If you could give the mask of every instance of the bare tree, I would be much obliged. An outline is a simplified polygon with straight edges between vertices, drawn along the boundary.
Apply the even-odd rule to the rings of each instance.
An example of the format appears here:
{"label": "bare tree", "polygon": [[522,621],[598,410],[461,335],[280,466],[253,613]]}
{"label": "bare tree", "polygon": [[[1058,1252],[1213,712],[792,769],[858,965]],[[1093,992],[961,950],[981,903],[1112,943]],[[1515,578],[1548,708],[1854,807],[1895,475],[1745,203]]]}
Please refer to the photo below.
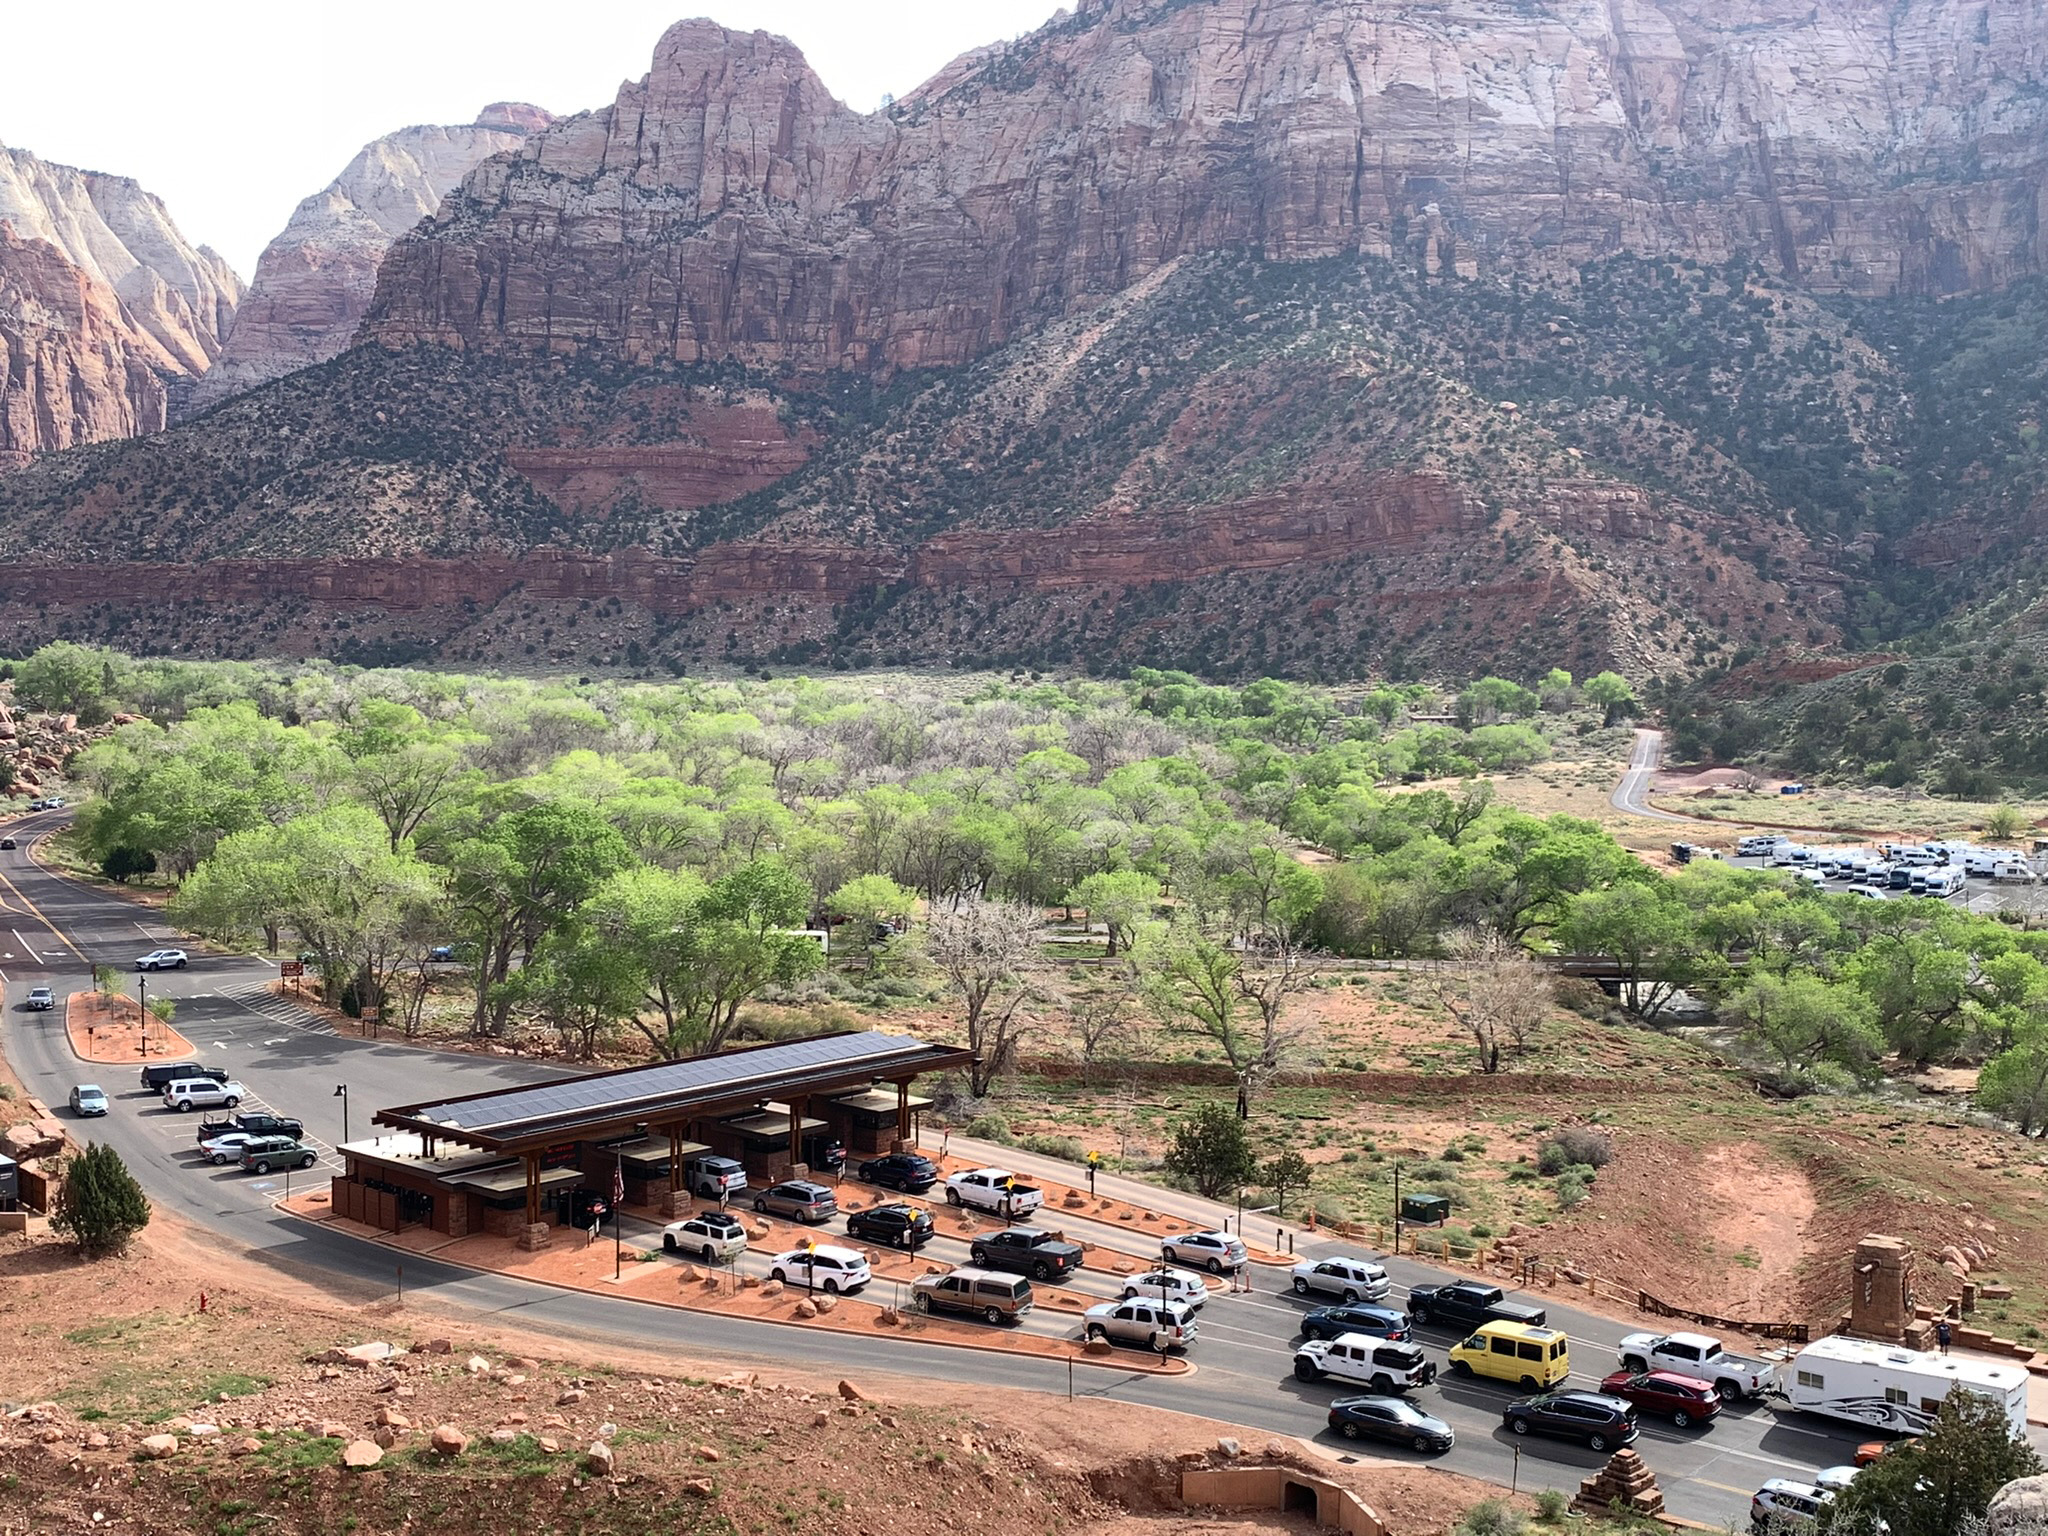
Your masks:
{"label": "bare tree", "polygon": [[1434,988],[1442,1006],[1474,1040],[1482,1074],[1498,1073],[1504,1056],[1519,1056],[1552,1005],[1551,979],[1518,944],[1495,929],[1469,928],[1452,933],[1447,942],[1450,964],[1434,973]]}
{"label": "bare tree", "polygon": [[1133,1041],[1137,1035],[1136,1023],[1132,1016],[1132,1000],[1130,992],[1119,985],[1108,991],[1084,994],[1072,1000],[1069,1005],[1079,1039],[1084,1085],[1092,1087],[1097,1066],[1111,1057],[1111,1053]]}
{"label": "bare tree", "polygon": [[1027,1008],[1041,997],[1035,983],[1044,921],[1039,909],[1019,903],[969,898],[932,910],[923,942],[924,955],[945,975],[965,1010],[968,1046],[976,1058],[969,1069],[971,1093],[978,1098],[987,1094],[997,1079],[1012,1066],[1021,1043],[1038,1022]]}
{"label": "bare tree", "polygon": [[1275,939],[1261,952],[1249,952],[1209,939],[1190,927],[1178,926],[1148,934],[1133,954],[1143,997],[1168,1030],[1208,1040],[1220,1049],[1236,1080],[1239,1118],[1248,1118],[1252,1098],[1281,1071],[1311,1062],[1317,1029],[1313,1021],[1291,1012],[1287,1001],[1305,986],[1316,970],[1310,958],[1292,941]]}

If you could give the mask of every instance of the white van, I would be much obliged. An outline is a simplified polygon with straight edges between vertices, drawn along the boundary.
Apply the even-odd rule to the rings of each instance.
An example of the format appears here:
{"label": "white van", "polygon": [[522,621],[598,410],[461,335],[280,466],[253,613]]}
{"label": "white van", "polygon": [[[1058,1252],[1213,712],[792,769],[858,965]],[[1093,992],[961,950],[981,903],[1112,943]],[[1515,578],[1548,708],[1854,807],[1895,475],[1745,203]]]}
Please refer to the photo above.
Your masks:
{"label": "white van", "polygon": [[2025,1437],[2028,1375],[2023,1366],[1911,1350],[1877,1342],[1829,1336],[1807,1346],[1781,1368],[1781,1388],[1793,1407],[1815,1414],[1907,1434],[1926,1431],[1948,1392],[1957,1384],[2001,1406],[2015,1437]]}
{"label": "white van", "polygon": [[2037,879],[2030,866],[2021,859],[2001,860],[1994,867],[1990,877],[1995,881],[2003,883],[2032,884]]}
{"label": "white van", "polygon": [[1962,892],[1966,884],[1965,875],[1961,868],[1952,865],[1928,873],[1924,892],[1927,896],[1938,899],[1946,899]]}
{"label": "white van", "polygon": [[1937,866],[1945,862],[1946,854],[1924,846],[1914,845],[1899,848],[1896,861],[1909,865],[1921,867]]}

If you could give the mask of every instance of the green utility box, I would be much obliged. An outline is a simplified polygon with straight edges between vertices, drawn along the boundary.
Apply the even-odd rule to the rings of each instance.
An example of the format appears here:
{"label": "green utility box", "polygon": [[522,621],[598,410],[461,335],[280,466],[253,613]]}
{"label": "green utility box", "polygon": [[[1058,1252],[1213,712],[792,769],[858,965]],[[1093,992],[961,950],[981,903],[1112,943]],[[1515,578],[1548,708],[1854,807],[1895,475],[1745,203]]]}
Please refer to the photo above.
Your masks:
{"label": "green utility box", "polygon": [[1403,1196],[1401,1203],[1401,1215],[1404,1222],[1415,1224],[1441,1224],[1449,1218],[1451,1211],[1450,1198],[1442,1195],[1427,1194]]}

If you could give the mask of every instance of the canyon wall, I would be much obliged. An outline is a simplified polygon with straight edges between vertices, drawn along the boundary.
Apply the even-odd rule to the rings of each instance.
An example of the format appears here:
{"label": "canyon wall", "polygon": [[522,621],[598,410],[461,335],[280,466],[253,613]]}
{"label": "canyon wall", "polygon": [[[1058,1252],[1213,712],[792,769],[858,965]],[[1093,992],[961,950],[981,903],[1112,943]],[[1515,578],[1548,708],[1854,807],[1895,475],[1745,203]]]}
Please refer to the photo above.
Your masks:
{"label": "canyon wall", "polygon": [[367,144],[327,187],[301,202],[283,231],[266,248],[228,334],[223,354],[192,392],[191,409],[198,410],[287,373],[328,360],[349,346],[374,293],[378,266],[391,243],[437,209],[442,198],[484,158],[514,149],[553,120],[544,110],[522,103],[497,103],[466,126],[411,126]]}
{"label": "canyon wall", "polygon": [[1015,44],[977,51],[883,113],[862,115],[837,102],[787,41],[686,20],[662,37],[650,72],[604,109],[562,121],[474,171],[384,262],[367,332],[387,342],[598,353],[634,361],[726,359],[806,372],[958,364],[1052,316],[1086,307],[1190,251],[1245,244],[1289,260],[1364,253],[1447,274],[1513,271],[1562,278],[1578,263],[1624,251],[1723,263],[1740,254],[1814,287],[1868,293],[1956,291],[1995,285],[2044,265],[2037,196],[2048,161],[2048,0],[1903,0],[1879,13],[1862,0],[1332,0],[1088,0]]}
{"label": "canyon wall", "polygon": [[18,239],[10,224],[0,223],[0,471],[18,468],[38,452],[162,429],[166,417],[166,389],[154,366],[155,349],[137,344],[114,293],[97,277],[75,265],[47,241]]}
{"label": "canyon wall", "polygon": [[152,364],[169,373],[197,377],[219,356],[242,294],[242,282],[222,258],[206,247],[194,247],[183,238],[162,202],[131,179],[45,162],[27,151],[0,146],[0,222],[10,223],[20,240],[45,242],[113,292],[138,345],[150,347]]}

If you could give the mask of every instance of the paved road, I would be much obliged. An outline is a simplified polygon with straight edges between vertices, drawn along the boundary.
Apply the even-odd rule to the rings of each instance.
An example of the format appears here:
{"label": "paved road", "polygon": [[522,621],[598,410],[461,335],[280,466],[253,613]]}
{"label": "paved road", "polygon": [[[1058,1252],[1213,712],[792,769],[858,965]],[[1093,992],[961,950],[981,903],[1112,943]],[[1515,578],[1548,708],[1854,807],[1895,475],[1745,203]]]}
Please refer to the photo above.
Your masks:
{"label": "paved road", "polygon": [[1639,727],[1636,731],[1630,763],[1610,798],[1611,804],[1620,811],[1654,820],[1677,823],[1691,823],[1692,819],[1658,809],[1649,803],[1649,793],[1661,757],[1663,741],[1662,733],[1653,729]]}
{"label": "paved road", "polygon": [[[193,1118],[159,1109],[130,1068],[85,1067],[72,1056],[58,1015],[25,1013],[17,1002],[27,985],[50,984],[61,993],[88,984],[91,963],[123,964],[172,935],[139,907],[43,872],[20,852],[0,853],[0,974],[8,983],[7,1054],[33,1092],[60,1105],[74,1082],[96,1078],[115,1097],[115,1112],[78,1130],[117,1146],[158,1203],[289,1272],[355,1296],[395,1287],[397,1254],[275,1214],[285,1183],[197,1162]],[[179,998],[178,1026],[210,1062],[230,1067],[260,1103],[300,1117],[328,1147],[343,1139],[341,1084],[349,1086],[350,1130],[361,1136],[375,1106],[543,1079],[550,1069],[527,1063],[350,1039],[323,1032],[257,990],[273,969],[259,957],[210,953],[193,945],[190,969],[151,978],[152,990]],[[1062,1393],[1069,1388],[1065,1365],[894,1340],[816,1333],[577,1294],[457,1269],[409,1254],[403,1258],[405,1292],[551,1334],[675,1349],[684,1354],[807,1366],[823,1372],[888,1371]],[[1217,1295],[1205,1311],[1192,1375],[1170,1380],[1083,1367],[1072,1375],[1076,1391],[1212,1416],[1269,1432],[1317,1436],[1334,1387],[1295,1383],[1289,1369],[1301,1308],[1276,1270],[1260,1269],[1256,1295]],[[1639,1449],[1660,1476],[1673,1512],[1716,1523],[1743,1518],[1751,1491],[1765,1479],[1848,1461],[1859,1436],[1850,1429],[1752,1404],[1733,1410],[1709,1430],[1682,1432],[1646,1420]],[[1420,1398],[1457,1428],[1461,1443],[1443,1462],[1479,1478],[1571,1490],[1602,1458],[1558,1441],[1513,1442],[1499,1422],[1509,1391],[1448,1378]],[[1608,1320],[1552,1304],[1552,1320],[1572,1334],[1578,1386],[1598,1380],[1624,1328]],[[1390,1261],[1396,1295],[1444,1276],[1408,1260]],[[1192,1216],[1219,1214],[1188,1196],[1154,1196]],[[1048,1311],[1033,1321],[1034,1331],[1065,1332],[1073,1323]],[[1107,1276],[1088,1276],[1080,1287],[1107,1296],[1115,1286]],[[1003,1153],[1027,1175],[1055,1166]],[[47,830],[56,818],[33,818],[14,832]],[[1426,1330],[1423,1341],[1440,1351],[1453,1336]],[[1308,1238],[1303,1253],[1340,1251]],[[933,1252],[957,1258],[949,1239]],[[954,1152],[977,1151],[954,1137]]]}

